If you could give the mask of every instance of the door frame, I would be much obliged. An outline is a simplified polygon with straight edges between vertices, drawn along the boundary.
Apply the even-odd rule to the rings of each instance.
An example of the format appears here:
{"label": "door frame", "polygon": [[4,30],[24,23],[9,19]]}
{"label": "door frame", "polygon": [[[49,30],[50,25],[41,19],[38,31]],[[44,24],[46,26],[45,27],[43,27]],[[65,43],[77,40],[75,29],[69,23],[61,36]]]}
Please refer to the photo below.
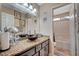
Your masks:
{"label": "door frame", "polygon": [[[69,39],[73,42],[71,42],[71,48],[70,46],[71,51],[70,55],[73,56],[77,55],[76,52],[77,48],[76,50],[76,35],[75,22],[75,4],[73,3],[71,4],[73,8],[70,8],[74,11],[69,11],[69,13],[73,13],[73,21],[70,21],[74,23],[73,24],[74,26],[71,25],[71,26],[73,30],[73,32],[70,32],[72,34],[73,33],[73,35],[70,36],[74,38],[73,39]],[[58,8],[68,5],[70,4],[64,4],[62,5],[61,5],[55,8],[52,8],[52,19],[54,19],[54,16],[53,11]],[[52,24],[53,32],[54,34],[54,22],[52,20],[52,22],[53,26]],[[74,34],[74,37],[73,36]]]}

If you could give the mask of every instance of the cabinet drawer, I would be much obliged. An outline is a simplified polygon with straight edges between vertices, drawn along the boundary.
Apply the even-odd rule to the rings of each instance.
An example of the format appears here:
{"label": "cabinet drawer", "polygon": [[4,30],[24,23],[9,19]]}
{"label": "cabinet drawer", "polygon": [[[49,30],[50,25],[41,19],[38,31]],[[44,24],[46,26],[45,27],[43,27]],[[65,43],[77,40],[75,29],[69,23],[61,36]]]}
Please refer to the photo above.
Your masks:
{"label": "cabinet drawer", "polygon": [[36,52],[38,52],[41,48],[41,44],[40,44],[36,46]]}
{"label": "cabinet drawer", "polygon": [[33,56],[31,55],[35,54],[35,48],[32,48],[32,49],[22,54],[22,56]]}
{"label": "cabinet drawer", "polygon": [[42,48],[46,46],[48,44],[48,40],[43,43],[42,44]]}

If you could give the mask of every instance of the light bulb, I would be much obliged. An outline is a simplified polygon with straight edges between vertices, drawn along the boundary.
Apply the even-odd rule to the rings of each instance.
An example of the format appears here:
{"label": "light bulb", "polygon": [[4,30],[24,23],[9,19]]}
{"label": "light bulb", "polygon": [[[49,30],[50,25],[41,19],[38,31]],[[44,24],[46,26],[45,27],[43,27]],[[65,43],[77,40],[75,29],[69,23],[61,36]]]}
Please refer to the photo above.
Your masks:
{"label": "light bulb", "polygon": [[36,12],[36,11],[35,7],[33,11]]}

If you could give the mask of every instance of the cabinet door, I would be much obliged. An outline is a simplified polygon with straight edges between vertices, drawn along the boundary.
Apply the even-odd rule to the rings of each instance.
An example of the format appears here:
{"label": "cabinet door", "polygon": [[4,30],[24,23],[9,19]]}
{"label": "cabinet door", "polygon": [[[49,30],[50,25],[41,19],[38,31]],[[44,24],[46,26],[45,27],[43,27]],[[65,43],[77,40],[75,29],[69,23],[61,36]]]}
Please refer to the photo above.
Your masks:
{"label": "cabinet door", "polygon": [[42,49],[40,51],[40,56],[48,56],[48,45],[46,46]]}
{"label": "cabinet door", "polygon": [[41,44],[40,44],[36,46],[36,51],[37,53],[40,49],[41,51]]}
{"label": "cabinet door", "polygon": [[45,55],[44,52],[45,54],[44,48],[40,50],[40,56],[44,56]]}
{"label": "cabinet door", "polygon": [[46,56],[48,56],[48,46],[49,45],[45,46],[44,51],[45,51],[44,54]]}

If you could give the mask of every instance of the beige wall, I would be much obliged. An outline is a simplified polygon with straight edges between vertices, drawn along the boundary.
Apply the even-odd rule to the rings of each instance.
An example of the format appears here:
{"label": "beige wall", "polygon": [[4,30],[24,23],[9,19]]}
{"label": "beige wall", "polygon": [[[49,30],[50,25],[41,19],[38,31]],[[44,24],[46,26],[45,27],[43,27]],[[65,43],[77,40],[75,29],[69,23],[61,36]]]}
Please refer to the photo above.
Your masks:
{"label": "beige wall", "polygon": [[[49,55],[53,55],[54,51],[53,40],[53,34],[52,30],[53,32],[52,25],[52,6],[51,8],[50,4],[46,4],[40,7],[40,33],[44,35],[49,35],[50,39],[49,50]],[[44,18],[47,18],[46,22],[45,20],[44,22]]]}

